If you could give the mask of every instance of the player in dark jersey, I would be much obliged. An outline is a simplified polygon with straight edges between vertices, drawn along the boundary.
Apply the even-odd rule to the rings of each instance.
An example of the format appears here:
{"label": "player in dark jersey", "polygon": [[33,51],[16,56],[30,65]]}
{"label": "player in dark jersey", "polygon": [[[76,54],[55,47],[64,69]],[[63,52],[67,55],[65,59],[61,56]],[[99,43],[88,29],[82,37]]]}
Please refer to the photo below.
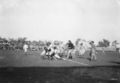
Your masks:
{"label": "player in dark jersey", "polygon": [[71,58],[72,59],[71,51],[72,53],[72,51],[75,47],[73,43],[69,40],[68,41],[67,45],[68,49],[68,53],[67,58]]}
{"label": "player in dark jersey", "polygon": [[68,45],[68,49],[74,49],[74,47],[75,47],[73,43],[69,40],[67,44]]}

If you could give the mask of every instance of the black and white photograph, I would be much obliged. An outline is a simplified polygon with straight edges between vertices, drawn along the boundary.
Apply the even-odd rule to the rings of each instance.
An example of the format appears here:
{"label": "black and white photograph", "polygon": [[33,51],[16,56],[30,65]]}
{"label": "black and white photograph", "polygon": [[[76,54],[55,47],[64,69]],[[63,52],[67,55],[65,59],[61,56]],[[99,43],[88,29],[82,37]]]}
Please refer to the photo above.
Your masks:
{"label": "black and white photograph", "polygon": [[0,0],[0,83],[120,83],[120,0]]}

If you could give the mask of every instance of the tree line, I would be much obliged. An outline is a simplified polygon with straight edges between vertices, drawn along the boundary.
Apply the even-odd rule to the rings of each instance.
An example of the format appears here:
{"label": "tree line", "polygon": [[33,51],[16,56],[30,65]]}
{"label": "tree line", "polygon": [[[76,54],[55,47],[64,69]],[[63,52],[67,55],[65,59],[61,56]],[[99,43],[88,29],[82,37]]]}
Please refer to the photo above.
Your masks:
{"label": "tree line", "polygon": [[[24,44],[26,44],[36,46],[41,46],[48,45],[52,42],[50,41],[44,41],[40,40],[38,41],[34,40],[34,41],[29,40],[28,41],[26,37],[20,37],[15,39],[13,38],[7,38],[9,39],[1,37],[0,38],[0,46],[2,46],[2,44],[6,45],[7,48],[7,45],[10,45],[17,49],[22,49]],[[112,42],[108,41],[110,40],[104,39],[100,41],[97,42],[99,43],[95,46],[100,47],[109,47],[111,42],[113,47],[114,46],[115,46],[120,43],[117,42],[117,40],[115,40]],[[55,42],[59,42],[57,39]],[[75,43],[76,43],[78,39],[77,39]]]}

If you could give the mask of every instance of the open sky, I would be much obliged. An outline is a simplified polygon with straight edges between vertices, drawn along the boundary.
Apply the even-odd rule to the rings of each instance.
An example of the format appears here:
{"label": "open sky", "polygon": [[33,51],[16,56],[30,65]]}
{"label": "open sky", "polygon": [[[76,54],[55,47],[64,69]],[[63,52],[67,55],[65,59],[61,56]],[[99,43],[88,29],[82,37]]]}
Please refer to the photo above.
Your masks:
{"label": "open sky", "polygon": [[77,38],[83,38],[87,40],[93,40],[97,41],[102,39],[105,38],[111,41],[116,40],[120,41],[120,1],[118,0],[0,0],[0,36],[5,37],[11,37],[15,38],[20,37],[26,37],[31,40],[46,40],[44,39],[51,40],[62,40],[64,41],[69,39],[74,40]]}

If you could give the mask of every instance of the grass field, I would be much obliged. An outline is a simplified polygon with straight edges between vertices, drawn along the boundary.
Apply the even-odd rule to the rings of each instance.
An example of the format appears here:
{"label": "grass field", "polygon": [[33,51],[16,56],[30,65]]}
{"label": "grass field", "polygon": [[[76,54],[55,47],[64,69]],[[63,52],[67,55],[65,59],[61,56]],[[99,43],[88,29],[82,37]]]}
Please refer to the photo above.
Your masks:
{"label": "grass field", "polygon": [[86,52],[84,57],[79,58],[75,58],[71,60],[43,60],[40,55],[40,52],[38,51],[31,51],[27,53],[27,54],[22,51],[10,51],[6,50],[8,51],[0,51],[0,83],[120,83],[120,54],[115,52],[109,52],[101,53],[103,52],[98,52],[97,57],[97,61],[89,61],[89,59],[90,57],[88,52]]}
{"label": "grass field", "polygon": [[33,67],[35,66],[44,67],[42,66],[47,67],[51,67],[55,66],[55,67],[59,66],[57,67],[76,66],[107,66],[120,65],[120,54],[116,52],[106,52],[104,53],[99,51],[97,55],[97,60],[95,61],[91,61],[89,60],[90,56],[89,57],[89,52],[86,52],[84,56],[82,57],[76,57],[71,60],[47,60],[47,59],[45,60],[41,58],[40,51],[30,51],[27,53],[23,53],[25,52],[18,50],[20,51],[11,51],[7,50],[5,51],[0,51],[0,66],[2,67],[11,66],[20,67],[29,66],[33,66]]}

